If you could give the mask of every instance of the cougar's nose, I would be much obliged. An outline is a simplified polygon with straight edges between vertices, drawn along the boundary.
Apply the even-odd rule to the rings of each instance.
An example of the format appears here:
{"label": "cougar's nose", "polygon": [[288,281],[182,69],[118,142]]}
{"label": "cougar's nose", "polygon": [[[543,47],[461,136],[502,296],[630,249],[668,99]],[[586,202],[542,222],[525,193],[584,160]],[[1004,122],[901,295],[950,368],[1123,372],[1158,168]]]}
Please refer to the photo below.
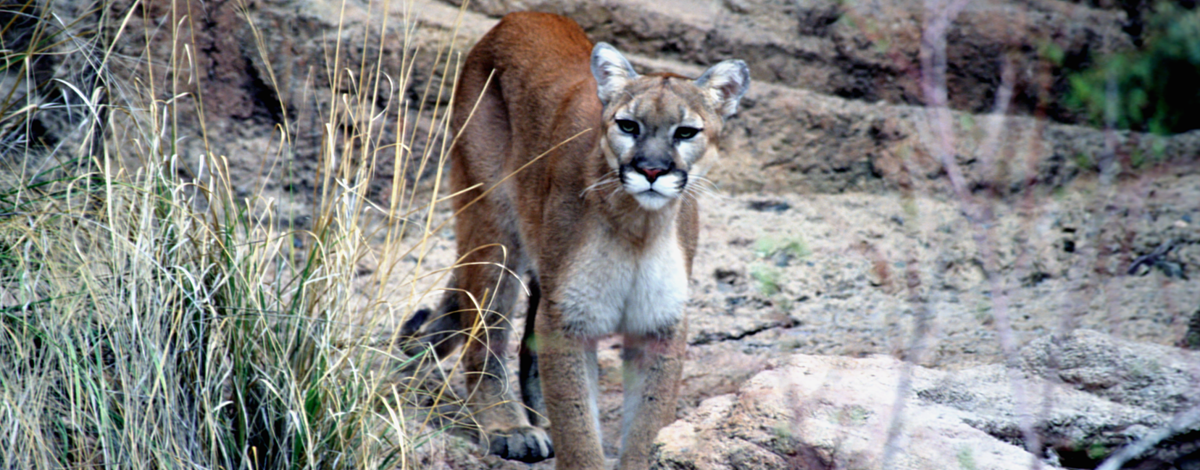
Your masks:
{"label": "cougar's nose", "polygon": [[634,162],[634,169],[645,176],[648,182],[654,183],[659,175],[670,172],[674,166],[674,162],[670,160],[653,161],[647,158],[637,158]]}
{"label": "cougar's nose", "polygon": [[659,168],[643,168],[639,170],[646,176],[649,182],[654,182],[659,174],[663,173],[667,170]]}

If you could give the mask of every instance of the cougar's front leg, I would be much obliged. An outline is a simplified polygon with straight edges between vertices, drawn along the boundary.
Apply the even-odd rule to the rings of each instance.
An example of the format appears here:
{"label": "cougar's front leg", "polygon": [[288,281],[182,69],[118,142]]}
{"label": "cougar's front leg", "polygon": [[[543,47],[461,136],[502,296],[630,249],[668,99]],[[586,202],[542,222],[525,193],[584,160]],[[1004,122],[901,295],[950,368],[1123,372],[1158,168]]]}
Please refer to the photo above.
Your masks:
{"label": "cougar's front leg", "polygon": [[[545,430],[531,425],[526,412],[511,386],[509,371],[506,362],[511,323],[508,318],[516,299],[518,285],[515,279],[505,278],[499,270],[489,265],[478,264],[461,267],[467,291],[476,293],[475,298],[484,300],[484,305],[463,309],[463,314],[471,320],[462,322],[470,334],[463,358],[469,406],[483,433],[482,439],[489,452],[506,459],[537,462],[553,456],[554,452],[552,442]],[[495,282],[499,279],[494,296],[487,296],[487,281]],[[473,268],[484,272],[470,272]]]}
{"label": "cougar's front leg", "polygon": [[546,408],[550,419],[550,436],[555,445],[556,468],[562,470],[598,470],[604,468],[604,462],[599,425],[597,402],[598,388],[596,356],[596,340],[572,337],[564,332],[561,314],[552,302],[543,300],[536,324],[537,342],[539,346],[538,359]]}
{"label": "cougar's front leg", "polygon": [[686,322],[682,322],[670,330],[655,336],[625,335],[622,353],[623,359],[624,398],[622,424],[622,444],[619,469],[648,469],[652,445],[660,429],[675,419],[677,394],[685,353]]}

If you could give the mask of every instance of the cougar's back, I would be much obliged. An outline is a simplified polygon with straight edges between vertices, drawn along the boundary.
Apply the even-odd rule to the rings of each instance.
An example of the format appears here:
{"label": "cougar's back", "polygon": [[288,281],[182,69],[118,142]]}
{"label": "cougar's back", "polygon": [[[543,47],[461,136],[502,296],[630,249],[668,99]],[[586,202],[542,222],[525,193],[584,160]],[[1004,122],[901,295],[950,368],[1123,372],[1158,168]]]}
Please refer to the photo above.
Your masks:
{"label": "cougar's back", "polygon": [[[518,169],[528,161],[585,129],[598,127],[602,109],[589,67],[592,43],[575,21],[552,14],[524,12],[507,15],[469,53],[457,86],[452,125],[459,142],[452,154],[453,162],[452,178],[456,191],[476,183],[490,185]],[[515,180],[532,181],[546,177],[547,168],[555,165],[554,158],[547,158],[545,164],[529,168],[515,176]],[[555,155],[570,155],[570,150],[594,147],[595,132],[565,144]]]}

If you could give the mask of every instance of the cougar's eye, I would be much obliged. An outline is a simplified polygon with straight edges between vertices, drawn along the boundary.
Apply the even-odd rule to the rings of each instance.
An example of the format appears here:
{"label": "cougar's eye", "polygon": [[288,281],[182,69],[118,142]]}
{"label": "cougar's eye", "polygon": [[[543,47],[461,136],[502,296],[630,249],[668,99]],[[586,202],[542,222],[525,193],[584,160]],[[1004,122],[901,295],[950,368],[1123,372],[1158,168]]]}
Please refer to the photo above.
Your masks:
{"label": "cougar's eye", "polygon": [[700,130],[700,129],[689,127],[677,127],[674,134],[674,138],[678,140],[685,140],[690,139],[696,135]]}
{"label": "cougar's eye", "polygon": [[637,122],[631,120],[619,119],[615,121],[621,131],[631,135],[635,136],[639,134],[639,126]]}

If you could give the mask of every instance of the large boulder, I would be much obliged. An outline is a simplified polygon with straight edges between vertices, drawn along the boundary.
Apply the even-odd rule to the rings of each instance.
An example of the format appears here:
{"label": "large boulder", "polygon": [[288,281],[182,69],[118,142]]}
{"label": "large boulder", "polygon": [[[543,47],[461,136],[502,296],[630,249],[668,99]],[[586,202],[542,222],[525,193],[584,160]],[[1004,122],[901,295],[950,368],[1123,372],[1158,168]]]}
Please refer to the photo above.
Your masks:
{"label": "large boulder", "polygon": [[1200,354],[1155,344],[1131,342],[1090,330],[1076,330],[1064,335],[1049,335],[1034,340],[1021,351],[1021,365],[1025,371],[1104,398],[1112,402],[1150,409],[1164,413],[1178,413],[1200,404]]}
{"label": "large boulder", "polygon": [[[764,371],[747,381],[737,393],[708,398],[686,418],[663,429],[657,438],[654,468],[673,469],[773,469],[882,468],[887,461],[893,468],[934,469],[959,467],[960,462],[975,462],[980,468],[1027,469],[1032,455],[969,425],[961,418],[968,414],[948,406],[919,402],[911,391],[904,396],[908,402],[902,409],[894,406],[904,364],[882,355],[864,359],[822,356],[794,355],[777,361],[775,369]],[[888,438],[897,411],[905,416],[891,444],[896,451],[887,456]],[[927,369],[913,368],[914,377],[926,381],[941,373]]]}
{"label": "large boulder", "polygon": [[[1059,338],[1033,342],[1020,354],[1022,366],[987,365],[956,371],[928,369],[884,356],[853,358],[796,354],[770,362],[768,368],[746,381],[736,392],[708,398],[686,416],[662,430],[656,442],[655,468],[673,469],[874,468],[930,469],[958,468],[1027,469],[1037,459],[1048,467],[1095,465],[1098,459],[1170,422],[1174,412],[1200,403],[1194,390],[1200,389],[1200,373],[1195,355],[1175,348],[1128,342],[1087,330]],[[1058,377],[1046,378],[1045,357],[1059,357]],[[1101,388],[1080,385],[1097,383],[1104,374],[1112,376]],[[1065,382],[1057,379],[1066,376],[1081,379]],[[1137,378],[1122,367],[1137,371]]]}

